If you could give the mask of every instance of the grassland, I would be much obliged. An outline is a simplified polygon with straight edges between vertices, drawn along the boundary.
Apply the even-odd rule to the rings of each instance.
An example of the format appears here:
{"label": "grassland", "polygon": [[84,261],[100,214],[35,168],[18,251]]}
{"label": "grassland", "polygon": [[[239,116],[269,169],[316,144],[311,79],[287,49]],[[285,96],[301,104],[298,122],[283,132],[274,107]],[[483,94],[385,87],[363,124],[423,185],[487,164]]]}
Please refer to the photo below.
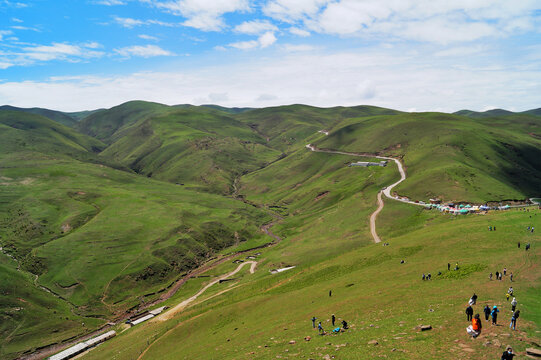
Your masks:
{"label": "grassland", "polygon": [[[209,297],[168,322],[152,322],[125,332],[110,342],[87,354],[83,359],[113,358],[118,359],[136,359],[146,350],[142,359],[210,359],[218,357],[222,359],[323,358],[327,355],[345,359],[385,358],[406,359],[422,357],[444,359],[468,358],[473,352],[478,359],[492,359],[500,356],[504,346],[511,345],[519,354],[537,341],[541,314],[539,310],[539,236],[526,233],[526,225],[539,226],[541,212],[530,210],[467,216],[454,218],[396,203],[389,203],[383,211],[381,222],[394,228],[396,214],[419,220],[398,225],[404,233],[393,237],[384,233],[391,246],[371,245],[323,260],[308,255],[303,250],[296,269],[273,276],[267,271],[275,265],[263,260],[254,276],[245,274],[225,296]],[[464,312],[467,301],[474,291],[480,296],[475,311],[480,313],[485,304],[500,306],[500,326],[494,327],[483,320],[484,329],[480,338],[471,341],[464,330],[468,325]],[[340,319],[346,319],[352,329],[338,335],[319,336],[309,320],[315,315],[327,330],[331,328],[330,317],[333,313]],[[514,287],[521,312],[518,331],[509,331],[510,307],[504,296],[510,284]],[[504,267],[514,274],[515,281],[511,284],[507,275],[502,282],[488,280],[488,272],[500,271]],[[280,257],[283,249],[276,248],[263,251],[262,259]],[[322,241],[334,241],[326,235],[313,235],[306,241],[313,246]],[[517,248],[517,241],[532,243],[532,251]],[[447,262],[459,264],[459,271],[447,271]],[[421,273],[432,273],[433,281],[421,281]],[[422,324],[432,326],[432,330],[423,333],[417,327]],[[487,224],[497,225],[497,232],[487,232]],[[370,340],[376,340],[378,345],[368,345]],[[310,341],[303,340],[307,336],[313,337]],[[288,246],[290,252],[297,251]]]}
{"label": "grassland", "polygon": [[[130,308],[155,299],[165,288],[185,272],[199,265],[209,257],[234,245],[247,248],[269,241],[259,231],[259,226],[271,219],[265,212],[235,200],[211,194],[198,192],[173,184],[154,180],[108,166],[93,153],[93,148],[103,144],[44,118],[25,114],[25,119],[8,112],[1,114],[2,143],[8,151],[1,154],[0,220],[2,224],[0,235],[3,250],[18,261],[10,261],[3,253],[2,274],[7,277],[2,284],[0,303],[3,312],[2,331],[2,358],[9,358],[24,350],[66,339],[76,334],[86,332]],[[56,297],[33,284],[48,288]]]}
{"label": "grassland", "polygon": [[[411,114],[369,106],[324,109],[300,105],[261,109],[229,109],[213,106],[172,106],[134,101],[114,108],[72,115],[80,122],[69,128],[44,117],[22,112],[0,111],[0,245],[16,261],[0,253],[0,311],[2,315],[0,357],[10,359],[25,351],[90,331],[130,309],[156,299],[168,285],[215,254],[244,250],[270,241],[258,227],[279,217],[272,230],[284,239],[277,245],[259,251],[257,272],[251,276],[245,268],[233,281],[211,287],[192,307],[170,320],[136,327],[88,354],[87,358],[135,359],[146,349],[144,359],[231,358],[322,357],[327,354],[349,359],[385,356],[392,358],[415,358],[417,353],[440,359],[483,349],[481,358],[493,358],[501,348],[465,341],[463,308],[472,291],[478,292],[481,302],[501,303],[508,283],[487,282],[487,273],[506,267],[516,275],[516,289],[523,314],[519,337],[497,328],[487,330],[523,350],[527,341],[535,341],[539,320],[539,235],[524,232],[527,225],[539,226],[539,212],[511,212],[456,218],[389,201],[378,219],[378,233],[391,247],[372,246],[368,225],[369,214],[376,208],[376,192],[400,178],[393,163],[384,168],[349,168],[345,165],[359,158],[306,151],[305,144],[356,152],[370,152],[401,157],[407,168],[408,179],[397,188],[398,193],[422,200],[435,196],[448,200],[478,202],[539,197],[541,122],[535,111],[522,114],[494,113],[482,116],[431,113]],[[308,320],[314,315],[326,322],[333,312],[353,325],[351,331],[335,336],[317,337]],[[166,304],[173,305],[195,294],[210,278],[192,278]],[[234,270],[237,265],[227,261],[205,273],[212,278]],[[516,241],[533,243],[531,252],[516,251]],[[297,268],[272,276],[267,270],[292,265]],[[435,329],[420,333],[412,327],[429,322]],[[461,271],[446,272],[446,263],[460,262]],[[422,272],[432,272],[434,281],[420,282]],[[486,232],[487,224],[498,224],[498,232]],[[376,338],[379,346],[365,345]],[[317,132],[329,129],[329,137]]]}

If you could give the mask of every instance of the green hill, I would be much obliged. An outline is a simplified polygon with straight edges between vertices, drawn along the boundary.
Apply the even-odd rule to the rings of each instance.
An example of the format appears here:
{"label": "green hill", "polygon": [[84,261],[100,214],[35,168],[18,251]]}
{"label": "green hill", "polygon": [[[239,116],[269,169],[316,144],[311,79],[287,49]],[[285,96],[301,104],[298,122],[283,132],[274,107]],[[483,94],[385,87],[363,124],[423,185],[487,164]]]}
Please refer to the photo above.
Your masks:
{"label": "green hill", "polygon": [[79,131],[87,135],[94,137],[107,143],[110,143],[112,138],[116,132],[124,126],[132,124],[153,114],[159,114],[168,111],[170,107],[160,104],[141,101],[133,101],[105,110],[99,110],[91,114],[78,123],[76,127]]}
{"label": "green hill", "polygon": [[368,152],[401,157],[409,173],[408,180],[396,188],[399,193],[417,200],[427,200],[433,197],[454,201],[486,202],[507,199],[523,199],[534,196],[538,192],[541,181],[540,140],[530,134],[532,130],[539,129],[541,122],[538,118],[521,124],[513,119],[501,119],[497,122],[439,113],[416,113],[393,116],[379,116],[348,120],[334,127],[329,136],[314,143],[319,147],[344,150],[355,152]]}
{"label": "green hill", "polygon": [[3,105],[5,106],[0,106],[0,111],[17,111],[39,115],[46,117],[59,123],[67,126],[72,127],[77,123],[77,120],[72,117],[68,114],[58,111],[41,108],[20,108],[7,105]]}
{"label": "green hill", "polygon": [[[211,281],[235,269],[250,254],[258,263],[253,275],[245,268],[229,280],[210,287],[184,310],[163,321],[151,321],[126,331],[124,323],[113,326],[120,335],[82,357],[132,359],[221,358],[225,359],[294,357],[301,358],[415,358],[420,353],[429,358],[450,359],[472,351],[481,359],[495,358],[501,350],[493,344],[503,339],[520,351],[537,341],[539,326],[539,234],[524,231],[529,226],[539,227],[540,211],[514,211],[455,217],[388,200],[377,220],[378,232],[389,247],[372,245],[368,218],[375,209],[377,191],[399,179],[396,166],[362,168],[346,166],[359,157],[308,151],[306,143],[322,148],[389,155],[401,158],[409,176],[395,190],[418,201],[437,196],[445,200],[477,202],[538,197],[541,181],[541,122],[535,111],[515,113],[496,110],[484,115],[403,112],[370,106],[324,108],[296,105],[259,109],[243,109],[187,105],[169,106],[136,100],[108,109],[74,115],[80,122],[70,128],[37,114],[0,110],[0,358],[13,359],[27,351],[89,332],[161,296],[175,280],[214,257],[265,244],[272,240],[259,229],[273,220],[272,232],[283,238],[276,245],[238,256],[208,269],[202,276],[190,279],[164,305],[173,306],[193,296]],[[479,294],[481,303],[500,304],[505,322],[509,310],[503,296],[510,282],[488,282],[487,274],[506,267],[516,275],[515,287],[523,313],[518,334],[499,327],[488,328],[483,342],[470,342],[465,335],[464,305],[473,291]],[[351,323],[349,332],[319,337],[308,319],[316,315],[328,331],[332,312]],[[460,271],[446,271],[446,262],[460,262]],[[518,242],[533,244],[531,252],[517,251]],[[431,271],[434,281],[421,283],[420,274]],[[275,275],[268,271],[289,266],[296,268]],[[432,331],[419,332],[418,324],[432,324]],[[498,232],[487,232],[487,226],[498,225]]]}
{"label": "green hill", "polygon": [[38,115],[7,111],[1,111],[0,117],[0,244],[2,251],[17,260],[13,261],[0,252],[0,310],[2,314],[0,358],[14,358],[23,351],[66,339],[93,329],[130,308],[155,299],[177,278],[221,251],[230,251],[230,246],[253,247],[270,241],[259,232],[259,227],[270,219],[264,212],[241,202],[223,197],[189,190],[173,184],[154,180],[110,167],[111,160],[99,157],[93,152],[103,149],[103,143]]}

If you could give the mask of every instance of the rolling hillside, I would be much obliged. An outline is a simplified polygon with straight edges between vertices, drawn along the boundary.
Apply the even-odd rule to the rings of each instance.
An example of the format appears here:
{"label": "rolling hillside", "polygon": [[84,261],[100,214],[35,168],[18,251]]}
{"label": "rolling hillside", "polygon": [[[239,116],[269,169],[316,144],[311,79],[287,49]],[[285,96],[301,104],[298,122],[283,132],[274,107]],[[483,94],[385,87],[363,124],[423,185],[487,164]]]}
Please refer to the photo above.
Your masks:
{"label": "rolling hillside", "polygon": [[104,144],[45,118],[36,115],[5,111],[0,113],[0,139],[2,146],[0,156],[0,238],[2,251],[17,260],[11,260],[3,253],[0,264],[1,280],[0,306],[2,313],[1,358],[13,358],[20,352],[62,340],[92,330],[130,308],[152,300],[161,295],[166,287],[187,271],[201,264],[210,257],[235,245],[247,247],[260,245],[269,241],[259,231],[259,227],[270,219],[264,212],[238,201],[214,195],[192,191],[170,183],[157,181],[135,174],[119,166],[118,170],[107,165],[112,160],[98,158],[94,151],[104,148]]}
{"label": "rolling hillside", "polygon": [[[539,281],[537,269],[539,236],[522,231],[528,226],[538,225],[539,212],[514,212],[457,218],[388,201],[377,222],[382,240],[391,242],[390,248],[372,245],[368,220],[376,205],[376,193],[399,178],[396,166],[360,168],[346,166],[358,157],[309,151],[305,146],[310,142],[320,148],[387,155],[402,159],[409,177],[395,189],[398,193],[421,201],[435,196],[444,200],[478,202],[539,197],[541,186],[541,119],[534,110],[520,114],[497,110],[484,114],[407,113],[370,106],[323,108],[295,105],[261,109],[244,109],[186,105],[172,106],[136,101],[75,116],[79,122],[68,127],[41,115],[0,109],[0,358],[13,359],[25,352],[92,331],[109,321],[118,321],[129,311],[160,298],[175,281],[212,258],[260,246],[276,239],[261,232],[262,225],[272,223],[272,232],[282,239],[274,246],[251,252],[257,262],[254,275],[242,270],[229,281],[213,286],[186,310],[165,321],[134,328],[88,354],[84,358],[152,359],[209,358],[209,346],[224,359],[265,358],[296,354],[306,358],[321,358],[331,352],[350,359],[360,351],[374,357],[409,358],[419,348],[434,357],[445,359],[456,349],[445,342],[451,336],[460,340],[464,325],[453,320],[472,290],[481,292],[485,301],[501,303],[504,286],[485,282],[488,271],[513,266],[525,312],[523,337],[535,342]],[[235,269],[234,260],[246,260],[246,253],[209,268],[203,276],[191,279],[162,304],[175,305],[195,294],[213,279]],[[315,314],[329,329],[328,315],[335,312],[352,323],[352,331],[333,338],[315,336],[308,321]],[[448,261],[464,263],[463,272],[446,273],[422,290],[426,296],[419,300],[417,280],[425,270],[437,274]],[[533,243],[533,252],[509,253],[518,241]],[[428,320],[436,330],[428,334],[409,331]],[[297,266],[288,272],[272,275],[268,270]],[[486,227],[498,223],[499,232],[487,234]],[[365,343],[376,338],[381,346],[367,348]],[[499,349],[491,348],[479,358],[494,356]],[[509,342],[521,349],[525,346],[511,336]],[[125,328],[119,323],[114,328],[119,332]]]}
{"label": "rolling hillside", "polygon": [[541,126],[541,119],[529,118],[527,122],[519,122],[514,119],[501,118],[483,121],[460,116],[438,113],[421,113],[392,116],[380,116],[348,120],[334,127],[328,137],[314,143],[319,147],[350,151],[374,153],[401,157],[409,174],[409,179],[397,188],[397,192],[417,200],[427,200],[436,196],[447,201],[481,202],[509,199],[524,199],[534,196],[538,192],[541,181],[541,141],[530,134]]}
{"label": "rolling hillside", "polygon": [[41,108],[20,108],[7,105],[3,105],[5,106],[0,106],[0,111],[16,111],[34,114],[43,116],[59,123],[65,125],[69,127],[73,127],[77,123],[76,119],[68,114],[58,111]]}

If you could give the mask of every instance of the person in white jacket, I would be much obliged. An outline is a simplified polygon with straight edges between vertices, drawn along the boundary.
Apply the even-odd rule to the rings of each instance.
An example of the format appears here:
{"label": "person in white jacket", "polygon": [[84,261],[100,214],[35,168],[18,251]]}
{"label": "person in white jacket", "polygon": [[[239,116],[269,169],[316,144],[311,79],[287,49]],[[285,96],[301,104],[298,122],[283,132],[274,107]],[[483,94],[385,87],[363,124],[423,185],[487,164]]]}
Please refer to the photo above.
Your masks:
{"label": "person in white jacket", "polygon": [[516,297],[513,297],[513,300],[511,301],[512,311],[514,312],[516,308],[517,302]]}

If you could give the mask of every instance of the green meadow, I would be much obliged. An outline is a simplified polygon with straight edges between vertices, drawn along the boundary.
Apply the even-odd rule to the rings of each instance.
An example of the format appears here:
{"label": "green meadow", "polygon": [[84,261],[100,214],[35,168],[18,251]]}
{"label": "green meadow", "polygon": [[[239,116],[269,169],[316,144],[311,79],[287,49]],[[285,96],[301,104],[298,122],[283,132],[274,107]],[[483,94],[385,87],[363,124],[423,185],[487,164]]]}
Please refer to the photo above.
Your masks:
{"label": "green meadow", "polygon": [[[539,209],[491,212],[485,215],[453,216],[385,199],[385,207],[376,220],[378,235],[391,245],[373,244],[368,223],[380,189],[400,179],[395,163],[382,167],[347,167],[353,161],[372,159],[308,151],[309,142],[323,148],[400,157],[409,176],[395,191],[418,201],[438,197],[444,200],[480,203],[539,197],[541,178],[541,119],[536,111],[520,113],[503,112],[407,113],[370,106],[321,108],[299,105],[260,109],[229,109],[216,106],[172,106],[136,101],[108,109],[70,114],[41,109],[0,109],[0,317],[0,358],[12,359],[46,345],[58,343],[92,331],[113,320],[119,336],[82,356],[91,359],[145,359],[362,358],[467,358],[472,352],[482,359],[495,358],[508,343],[521,352],[539,342],[539,235],[525,230],[529,225],[541,229]],[[275,245],[238,255],[239,261],[259,252],[255,274],[250,274],[247,265],[229,281],[214,285],[182,311],[165,321],[153,320],[127,330],[121,318],[163,295],[176,280],[213,259],[273,242],[260,228],[268,223],[281,240]],[[485,323],[482,337],[471,342],[466,335],[465,305],[474,291],[479,295],[477,313],[485,303],[501,306],[500,323],[507,325],[511,314],[504,295],[511,281],[488,281],[488,274],[505,268],[515,276],[514,287],[521,313],[517,332]],[[187,281],[173,296],[161,304],[173,307],[193,295],[212,280],[238,268],[232,258]],[[351,324],[348,332],[319,336],[309,320],[315,315],[327,331],[332,313]],[[447,263],[459,262],[459,271],[447,271]],[[276,275],[268,271],[289,266],[296,267]],[[433,280],[423,282],[420,275],[431,272]],[[420,332],[418,325],[432,325],[432,330]],[[528,241],[532,247],[527,253],[523,248]],[[497,231],[486,230],[496,224]]]}

